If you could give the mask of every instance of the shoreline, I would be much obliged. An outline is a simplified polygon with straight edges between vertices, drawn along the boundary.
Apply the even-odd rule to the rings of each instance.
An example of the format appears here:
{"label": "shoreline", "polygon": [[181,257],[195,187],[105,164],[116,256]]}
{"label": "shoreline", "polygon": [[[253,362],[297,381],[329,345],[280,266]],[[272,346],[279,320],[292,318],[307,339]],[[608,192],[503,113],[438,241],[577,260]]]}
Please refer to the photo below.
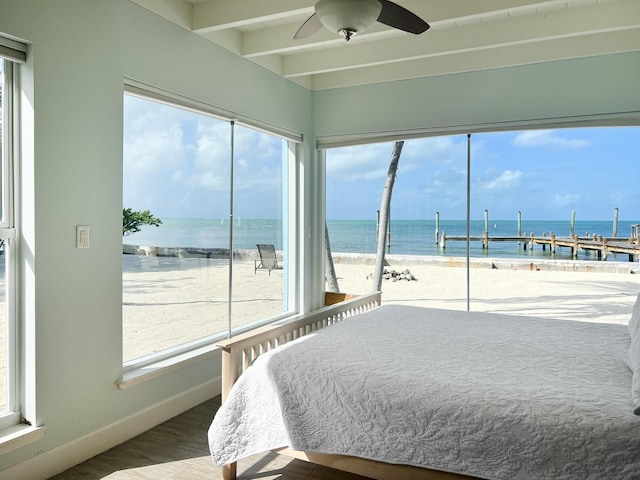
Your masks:
{"label": "shoreline", "polygon": [[[487,256],[470,258],[470,268],[479,268],[542,271],[604,272],[611,273],[640,274],[640,262],[600,260],[537,258],[533,255],[528,258],[495,257]],[[188,258],[228,259],[229,250],[224,248],[174,247],[163,247],[123,244],[123,254],[130,255]],[[452,267],[466,267],[466,256],[385,254],[385,265],[392,266],[428,265]],[[332,252],[334,264],[351,264],[374,265],[376,254],[340,252]],[[259,260],[257,249],[234,249],[233,254],[234,259],[240,261]],[[282,252],[278,251],[279,258],[282,258]]]}
{"label": "shoreline", "polygon": [[[511,270],[551,271],[578,272],[596,272],[634,274],[640,274],[640,263],[636,262],[608,261],[553,259],[530,259],[491,257],[470,257],[470,268],[504,269]],[[384,263],[388,266],[409,266],[413,264],[447,267],[466,267],[466,257],[386,254]],[[360,254],[332,252],[334,264],[352,264],[373,265],[375,261],[375,254]]]}

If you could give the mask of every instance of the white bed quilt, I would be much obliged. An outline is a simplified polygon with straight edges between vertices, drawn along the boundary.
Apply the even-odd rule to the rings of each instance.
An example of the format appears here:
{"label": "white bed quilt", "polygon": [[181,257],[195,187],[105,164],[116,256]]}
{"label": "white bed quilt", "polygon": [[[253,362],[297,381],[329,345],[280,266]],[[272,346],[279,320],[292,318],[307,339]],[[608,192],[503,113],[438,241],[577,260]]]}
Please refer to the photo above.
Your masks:
{"label": "white bed quilt", "polygon": [[263,355],[237,381],[228,400],[219,410],[208,432],[213,461],[220,466],[252,454],[286,446],[299,450],[343,454],[387,462],[413,465],[497,480],[534,479],[640,479],[640,417],[632,414],[631,373],[624,363],[630,343],[626,326],[386,305],[312,334]]}

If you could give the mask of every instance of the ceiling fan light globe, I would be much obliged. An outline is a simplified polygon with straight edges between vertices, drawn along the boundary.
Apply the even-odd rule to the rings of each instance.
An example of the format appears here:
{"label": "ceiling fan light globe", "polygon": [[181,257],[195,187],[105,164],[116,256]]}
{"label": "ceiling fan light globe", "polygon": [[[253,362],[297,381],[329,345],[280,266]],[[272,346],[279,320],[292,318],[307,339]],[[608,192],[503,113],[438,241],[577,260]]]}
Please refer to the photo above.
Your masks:
{"label": "ceiling fan light globe", "polygon": [[362,31],[375,22],[378,18],[382,9],[382,4],[377,0],[319,0],[315,5],[315,10],[321,23],[328,29],[333,32],[348,31],[356,33]]}

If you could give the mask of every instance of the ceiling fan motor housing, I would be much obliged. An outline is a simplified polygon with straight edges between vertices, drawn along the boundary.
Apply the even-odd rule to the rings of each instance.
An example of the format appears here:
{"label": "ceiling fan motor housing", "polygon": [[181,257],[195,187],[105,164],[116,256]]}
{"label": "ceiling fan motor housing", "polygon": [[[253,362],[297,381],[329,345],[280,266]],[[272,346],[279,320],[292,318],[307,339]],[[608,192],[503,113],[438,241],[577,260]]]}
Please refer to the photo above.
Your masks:
{"label": "ceiling fan motor housing", "polygon": [[350,36],[365,29],[377,20],[382,10],[382,4],[377,0],[319,0],[315,5],[315,10],[321,23],[328,29],[335,32],[350,32]]}

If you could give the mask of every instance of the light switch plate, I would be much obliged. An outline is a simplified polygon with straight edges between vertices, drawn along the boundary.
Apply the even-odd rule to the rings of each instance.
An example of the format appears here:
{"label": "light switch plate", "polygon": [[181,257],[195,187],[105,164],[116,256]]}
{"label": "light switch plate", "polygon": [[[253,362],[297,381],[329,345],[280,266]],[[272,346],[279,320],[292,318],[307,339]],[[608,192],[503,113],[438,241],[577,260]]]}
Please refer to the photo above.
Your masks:
{"label": "light switch plate", "polygon": [[76,248],[89,248],[89,226],[85,225],[76,225]]}

